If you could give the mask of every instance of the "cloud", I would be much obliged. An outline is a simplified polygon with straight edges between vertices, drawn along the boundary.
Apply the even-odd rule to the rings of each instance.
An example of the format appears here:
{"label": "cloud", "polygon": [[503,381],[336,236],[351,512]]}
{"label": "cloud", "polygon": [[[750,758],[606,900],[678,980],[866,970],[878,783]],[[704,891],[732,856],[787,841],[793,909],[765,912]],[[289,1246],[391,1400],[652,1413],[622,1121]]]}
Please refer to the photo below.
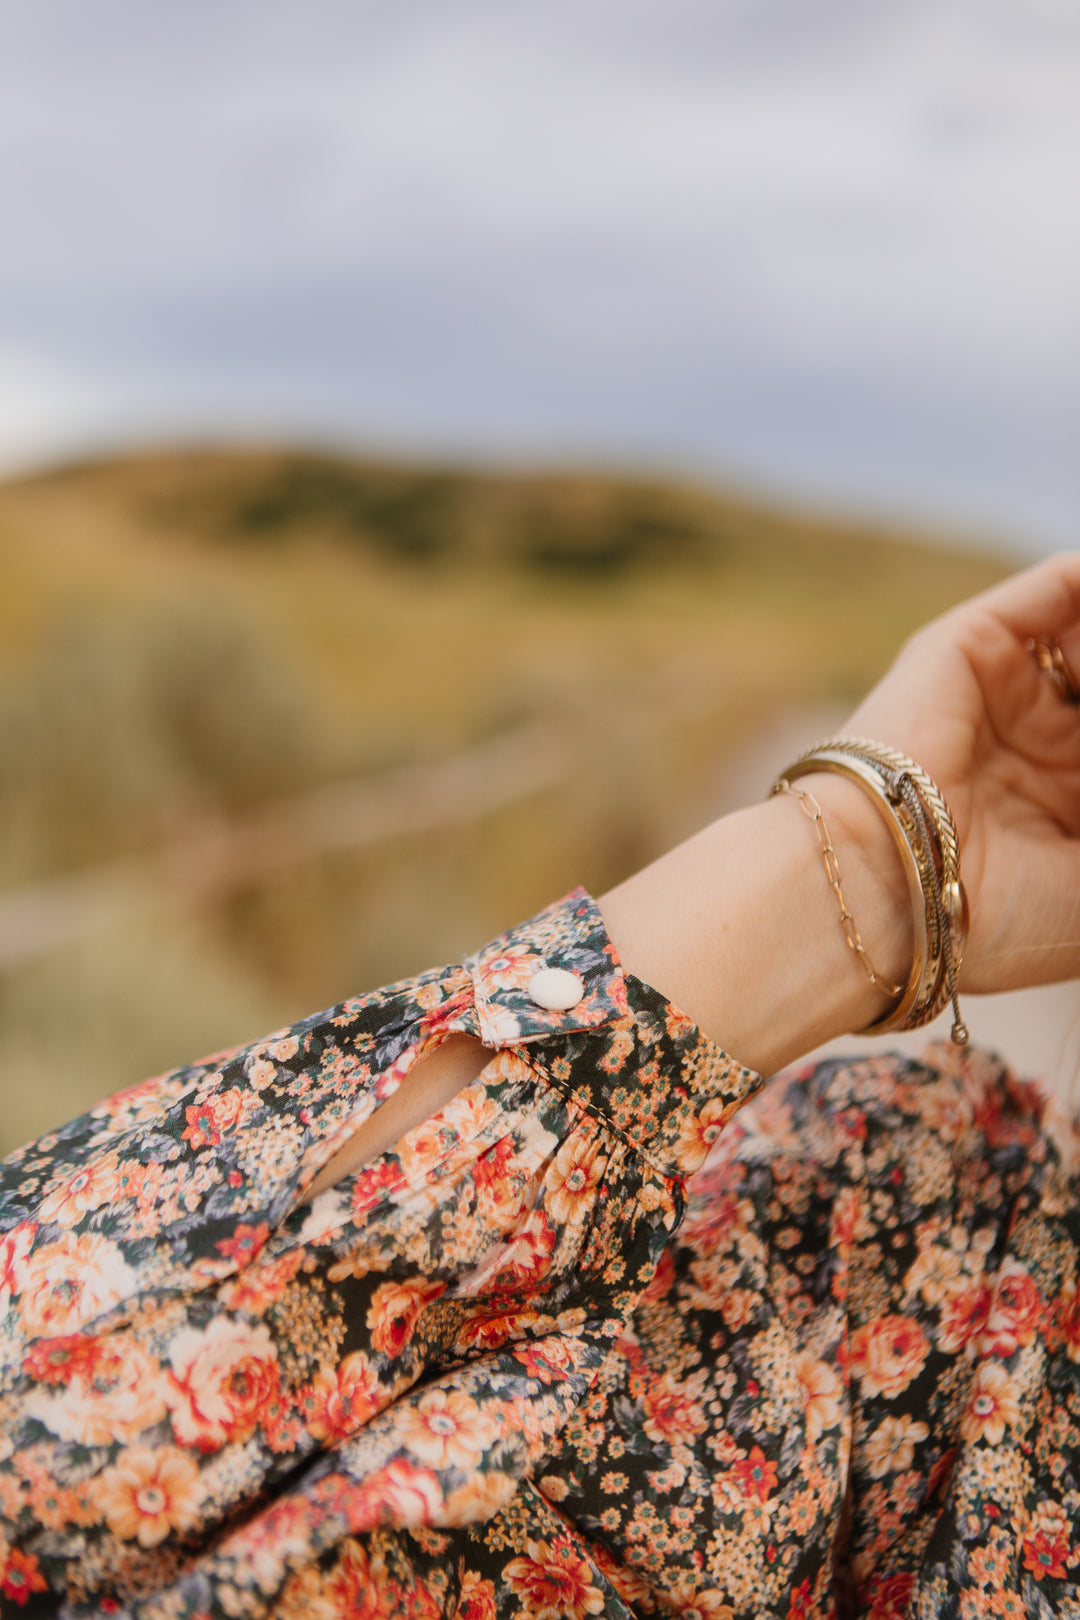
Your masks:
{"label": "cloud", "polygon": [[[131,0],[41,0],[0,17],[0,214],[0,354],[13,347],[42,373],[73,378],[93,429],[95,397],[109,393],[111,425],[280,429],[512,453],[640,455],[733,471],[858,501],[933,509],[1054,540],[1068,532],[1080,486],[1065,425],[1080,401],[1079,214],[1073,202],[1080,140],[1080,13],[1056,0],[808,0],[798,7],[763,0],[563,0],[509,8],[491,0],[384,7],[327,0],[168,4],[149,13]],[[72,436],[72,411],[57,413],[56,444]],[[11,413],[0,390],[0,454]],[[48,410],[37,437],[49,448]]]}

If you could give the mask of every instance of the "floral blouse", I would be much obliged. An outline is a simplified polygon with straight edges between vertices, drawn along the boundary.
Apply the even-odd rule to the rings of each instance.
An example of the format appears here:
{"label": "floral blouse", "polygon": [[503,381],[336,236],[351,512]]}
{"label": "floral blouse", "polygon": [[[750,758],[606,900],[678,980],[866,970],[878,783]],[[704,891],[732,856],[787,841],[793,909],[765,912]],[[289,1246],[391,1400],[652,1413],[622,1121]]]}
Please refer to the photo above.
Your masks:
{"label": "floral blouse", "polygon": [[[655,991],[621,971],[594,904],[580,891],[466,961],[347,1002],[257,1043],[129,1089],[10,1157],[0,1169],[0,1616],[115,1616],[122,1620],[381,1617],[554,1620],[677,1614],[704,1617],[1080,1616],[1080,1234],[1072,1137],[1046,1128],[1041,1097],[985,1056],[932,1048],[921,1064],[886,1056],[785,1073],[768,1085],[723,1054]],[[455,1031],[477,1035],[493,1053],[479,1078],[395,1147],[310,1201],[304,1189],[418,1059]],[[570,1011],[539,1008],[527,987],[540,967],[573,972],[585,993]]]}

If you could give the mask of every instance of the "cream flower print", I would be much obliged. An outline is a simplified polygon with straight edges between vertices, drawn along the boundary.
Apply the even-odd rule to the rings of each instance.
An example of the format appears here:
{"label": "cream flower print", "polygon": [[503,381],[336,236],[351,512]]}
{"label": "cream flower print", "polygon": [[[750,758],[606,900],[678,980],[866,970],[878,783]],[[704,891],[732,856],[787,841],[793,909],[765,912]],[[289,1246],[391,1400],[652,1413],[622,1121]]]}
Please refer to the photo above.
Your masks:
{"label": "cream flower print", "polygon": [[21,1309],[23,1325],[29,1336],[57,1336],[74,1333],[135,1290],[138,1281],[117,1244],[101,1234],[86,1233],[65,1237],[36,1251],[23,1267]]}
{"label": "cream flower print", "polygon": [[39,1207],[38,1216],[41,1223],[55,1222],[66,1229],[75,1226],[85,1214],[90,1213],[115,1200],[121,1188],[121,1177],[118,1170],[119,1156],[116,1152],[106,1155],[97,1161],[81,1166],[72,1174],[65,1177],[48,1192]]}
{"label": "cream flower print", "polygon": [[925,1423],[905,1416],[886,1416],[867,1440],[864,1450],[867,1468],[873,1478],[878,1479],[892,1472],[900,1472],[911,1468],[914,1457],[914,1448],[929,1436],[929,1428]]}
{"label": "cream flower print", "polygon": [[916,1258],[903,1279],[907,1294],[919,1294],[927,1304],[937,1304],[964,1284],[963,1257],[953,1250],[933,1243]]}
{"label": "cream flower print", "polygon": [[982,1363],[978,1368],[962,1417],[960,1431],[962,1438],[967,1441],[985,1440],[991,1444],[1001,1443],[1007,1429],[1014,1427],[1019,1422],[1020,1410],[1015,1387],[1006,1369],[997,1363]]}
{"label": "cream flower print", "polygon": [[475,1466],[499,1433],[499,1426],[494,1416],[463,1391],[434,1387],[403,1410],[400,1425],[401,1442],[424,1464],[434,1469],[453,1468],[465,1469]]}
{"label": "cream flower print", "polygon": [[794,1362],[796,1375],[802,1390],[805,1406],[807,1441],[813,1445],[824,1432],[833,1428],[839,1422],[843,1389],[841,1380],[835,1369],[809,1349],[797,1353]]}
{"label": "cream flower print", "polygon": [[172,1531],[187,1531],[197,1522],[201,1495],[198,1465],[188,1453],[171,1447],[157,1450],[128,1448],[117,1465],[106,1470],[94,1484],[93,1499],[112,1532],[121,1539],[135,1539],[145,1548],[156,1546]]}
{"label": "cream flower print", "polygon": [[277,1391],[277,1348],[264,1324],[251,1325],[227,1316],[216,1317],[206,1329],[186,1329],[174,1338],[168,1347],[171,1366],[164,1392],[176,1438],[203,1451],[216,1449],[228,1441],[245,1439],[253,1433]]}
{"label": "cream flower print", "polygon": [[[27,1398],[27,1409],[57,1437],[87,1447],[131,1442],[166,1416],[163,1382],[157,1362],[140,1343],[123,1330],[106,1336],[40,1342],[31,1353],[31,1364],[41,1363],[43,1380]],[[54,1373],[47,1366],[50,1343],[64,1345],[64,1357],[53,1356]],[[43,1386],[48,1383],[55,1385],[51,1393]]]}
{"label": "cream flower print", "polygon": [[487,995],[494,992],[524,988],[532,976],[546,964],[530,947],[510,945],[495,953],[481,956],[477,970],[480,993]]}
{"label": "cream flower print", "polygon": [[0,1320],[7,1311],[13,1296],[20,1293],[25,1285],[26,1264],[34,1239],[37,1228],[36,1222],[22,1222],[0,1239]]}

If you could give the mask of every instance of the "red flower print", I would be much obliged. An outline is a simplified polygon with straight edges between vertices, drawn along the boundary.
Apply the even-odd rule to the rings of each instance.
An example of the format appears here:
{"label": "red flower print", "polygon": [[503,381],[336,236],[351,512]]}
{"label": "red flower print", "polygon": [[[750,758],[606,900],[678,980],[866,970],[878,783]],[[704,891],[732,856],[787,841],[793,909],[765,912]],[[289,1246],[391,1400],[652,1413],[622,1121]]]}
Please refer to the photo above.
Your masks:
{"label": "red flower print", "polygon": [[48,1591],[48,1585],[40,1571],[36,1555],[25,1553],[18,1549],[11,1549],[0,1575],[0,1592],[23,1608],[34,1593]]}
{"label": "red flower print", "polygon": [[915,1575],[905,1572],[885,1576],[876,1582],[872,1590],[870,1606],[867,1612],[868,1620],[904,1620],[915,1583]]}
{"label": "red flower print", "polygon": [[775,1463],[766,1458],[761,1448],[755,1445],[751,1450],[748,1457],[735,1463],[733,1472],[745,1497],[765,1502],[777,1484],[777,1472]]}
{"label": "red flower print", "polygon": [[516,1558],[507,1565],[504,1572],[513,1590],[522,1600],[530,1620],[587,1620],[588,1616],[601,1613],[605,1605],[602,1591],[591,1582],[592,1571],[588,1562],[577,1553],[569,1537],[560,1536],[550,1543],[528,1540],[527,1555]]}
{"label": "red flower print", "polygon": [[579,1366],[582,1347],[579,1341],[572,1341],[562,1336],[548,1336],[538,1342],[514,1350],[514,1356],[532,1376],[544,1383],[560,1382]]}
{"label": "red flower print", "polygon": [[244,1095],[237,1087],[221,1093],[212,1095],[201,1103],[188,1106],[185,1111],[186,1127],[182,1134],[182,1139],[190,1141],[192,1148],[196,1150],[208,1145],[213,1146],[220,1144],[223,1135],[238,1123],[243,1109]]}
{"label": "red flower print", "polygon": [[37,1382],[56,1385],[68,1384],[75,1378],[92,1377],[96,1366],[101,1358],[101,1341],[82,1334],[74,1334],[55,1338],[38,1340],[30,1348],[23,1362],[23,1370]]}
{"label": "red flower print", "polygon": [[859,1378],[863,1393],[868,1396],[881,1394],[892,1397],[902,1392],[923,1367],[929,1348],[928,1342],[919,1323],[912,1318],[896,1314],[873,1320],[857,1330],[850,1340],[851,1372]]}
{"label": "red flower print", "polygon": [[242,1266],[252,1259],[264,1245],[269,1235],[269,1226],[264,1222],[254,1226],[243,1224],[238,1224],[231,1237],[217,1242],[216,1246],[222,1254],[235,1260]]}
{"label": "red flower print", "polygon": [[805,1620],[809,1611],[811,1592],[811,1584],[809,1578],[806,1578],[792,1591],[788,1611],[788,1620]]}
{"label": "red flower print", "polygon": [[401,1171],[391,1158],[382,1158],[374,1164],[362,1169],[356,1173],[352,1188],[351,1204],[353,1215],[363,1215],[378,1204],[384,1192],[401,1180]]}
{"label": "red flower print", "polygon": [[1025,1567],[1039,1580],[1045,1577],[1064,1578],[1066,1574],[1066,1562],[1069,1551],[1068,1538],[1062,1534],[1052,1538],[1041,1528],[1035,1535],[1022,1541]]}

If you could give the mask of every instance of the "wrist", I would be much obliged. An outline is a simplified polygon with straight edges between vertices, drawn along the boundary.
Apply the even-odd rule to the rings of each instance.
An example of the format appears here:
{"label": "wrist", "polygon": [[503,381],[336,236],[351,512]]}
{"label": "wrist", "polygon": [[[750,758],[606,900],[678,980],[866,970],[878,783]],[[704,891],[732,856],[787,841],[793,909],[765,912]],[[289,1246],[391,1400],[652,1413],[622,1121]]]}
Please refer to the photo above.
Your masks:
{"label": "wrist", "polygon": [[[601,910],[624,965],[675,1002],[733,1057],[761,1073],[771,1073],[827,1040],[871,1022],[890,1006],[889,998],[869,981],[845,936],[813,828],[787,798],[775,798],[718,821],[600,899]],[[886,826],[856,786],[831,777],[815,779],[843,875],[844,893],[870,953],[884,976],[905,980],[911,962],[911,915],[902,870]]]}

